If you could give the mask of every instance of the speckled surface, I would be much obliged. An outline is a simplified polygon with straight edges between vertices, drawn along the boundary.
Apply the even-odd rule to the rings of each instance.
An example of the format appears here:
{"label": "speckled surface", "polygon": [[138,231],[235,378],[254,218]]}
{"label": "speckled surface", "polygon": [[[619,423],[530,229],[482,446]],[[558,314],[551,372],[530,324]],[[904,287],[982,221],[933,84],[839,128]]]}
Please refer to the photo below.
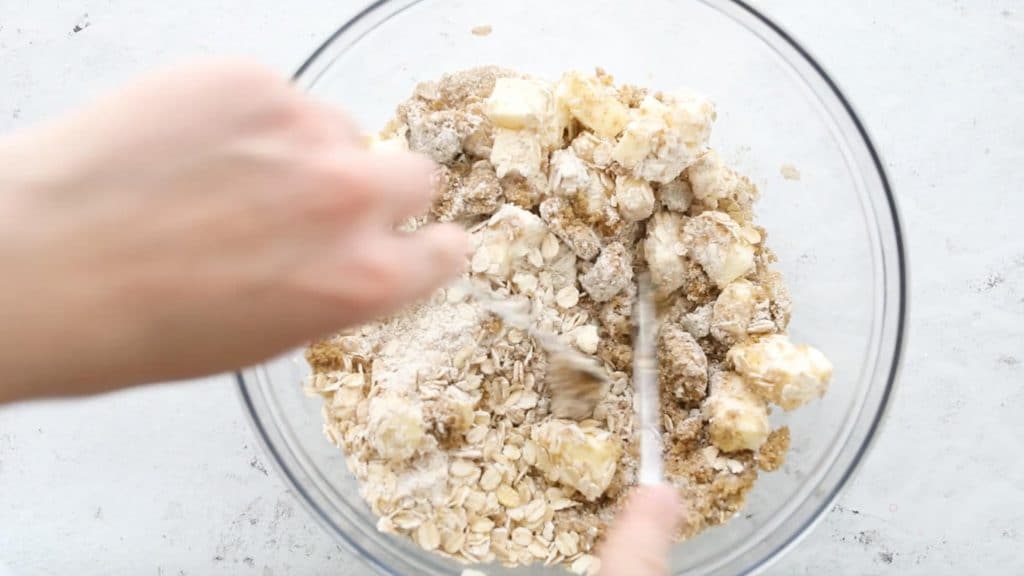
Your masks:
{"label": "speckled surface", "polygon": [[[901,380],[884,434],[857,477],[822,524],[769,574],[1024,574],[1024,465],[1017,454],[1024,430],[1024,235],[1017,226],[1024,204],[1024,1],[982,0],[821,1],[765,0],[753,2],[794,34],[836,78],[862,115],[884,158],[902,208],[912,268],[910,336]],[[19,574],[158,574],[351,575],[369,573],[315,525],[265,464],[247,424],[228,376],[180,385],[158,387],[74,403],[37,404],[0,409],[0,558]],[[70,107],[156,64],[198,54],[248,54],[286,73],[362,3],[343,0],[258,1],[192,0],[164,3],[123,0],[3,1],[0,5],[0,131],[12,130]]]}

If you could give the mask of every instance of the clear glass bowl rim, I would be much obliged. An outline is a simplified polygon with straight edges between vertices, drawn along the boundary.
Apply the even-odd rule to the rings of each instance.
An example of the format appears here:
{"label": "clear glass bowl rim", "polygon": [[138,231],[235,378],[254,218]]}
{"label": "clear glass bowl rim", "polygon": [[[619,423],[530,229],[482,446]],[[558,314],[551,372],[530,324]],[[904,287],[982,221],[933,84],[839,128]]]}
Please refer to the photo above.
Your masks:
{"label": "clear glass bowl rim", "polygon": [[[729,5],[762,27],[760,37],[775,50],[786,49],[794,51],[825,86],[829,94],[852,125],[866,152],[884,195],[884,212],[875,213],[890,218],[895,267],[896,297],[892,334],[887,336],[893,341],[889,364],[878,406],[856,451],[842,475],[808,520],[787,539],[775,546],[760,562],[745,569],[740,574],[752,574],[764,570],[800,541],[821,519],[856,472],[879,433],[887,413],[902,359],[906,336],[908,268],[901,221],[893,192],[880,157],[866,129],[850,103],[833,79],[805,48],[780,26],[743,0],[696,0],[722,12],[721,4]],[[249,387],[256,386],[248,369],[234,373],[240,398],[257,438],[281,475],[302,503],[326,530],[337,537],[352,552],[384,574],[394,574],[344,533],[316,502],[297,478],[273,442],[270,434],[261,419]],[[297,83],[324,54],[336,40],[371,14],[387,5],[404,1],[408,8],[424,0],[375,0],[338,28],[318,46],[294,73],[292,80]]]}

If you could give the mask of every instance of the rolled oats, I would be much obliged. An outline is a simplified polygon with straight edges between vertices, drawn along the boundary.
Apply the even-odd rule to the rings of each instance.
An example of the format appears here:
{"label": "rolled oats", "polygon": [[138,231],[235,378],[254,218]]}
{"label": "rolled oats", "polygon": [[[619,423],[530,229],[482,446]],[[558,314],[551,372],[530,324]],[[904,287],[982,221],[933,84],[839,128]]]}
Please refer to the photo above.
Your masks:
{"label": "rolled oats", "polygon": [[431,522],[426,522],[421,524],[416,528],[415,535],[416,542],[427,551],[436,549],[440,546],[441,540],[440,533],[436,525]]}
{"label": "rolled oats", "polygon": [[484,490],[489,492],[495,490],[499,485],[501,483],[502,477],[495,467],[488,467],[481,476],[480,483],[480,487]]}
{"label": "rolled oats", "polygon": [[[443,536],[442,544],[443,550],[449,554],[455,554],[463,548],[466,540],[466,534],[460,531],[450,530],[446,530]],[[416,543],[420,543],[418,539]]]}
{"label": "rolled oats", "polygon": [[528,545],[528,551],[535,557],[539,559],[544,559],[550,554],[549,550],[547,546],[535,540]]}
{"label": "rolled oats", "polygon": [[566,286],[559,290],[555,297],[556,302],[561,309],[570,309],[576,306],[579,300],[579,291],[573,286]]}
{"label": "rolled oats", "polygon": [[584,554],[575,560],[571,565],[570,570],[576,574],[590,576],[598,573],[600,562],[596,557],[588,554]]}
{"label": "rolled oats", "polygon": [[464,503],[465,508],[474,512],[479,513],[484,510],[487,505],[487,496],[484,492],[473,491],[468,493]]}
{"label": "rolled oats", "polygon": [[506,484],[498,486],[495,493],[498,500],[501,505],[511,509],[519,507],[521,499],[518,492]]}

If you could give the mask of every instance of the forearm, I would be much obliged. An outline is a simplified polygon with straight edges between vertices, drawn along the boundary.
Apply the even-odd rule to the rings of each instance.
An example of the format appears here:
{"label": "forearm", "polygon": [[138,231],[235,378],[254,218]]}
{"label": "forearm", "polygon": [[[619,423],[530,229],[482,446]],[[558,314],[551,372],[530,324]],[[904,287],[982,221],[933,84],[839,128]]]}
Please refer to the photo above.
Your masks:
{"label": "forearm", "polygon": [[0,295],[0,370],[5,374],[0,384],[0,403],[46,397],[93,394],[129,384],[139,375],[139,347],[132,346],[130,322],[111,305],[109,297],[100,297],[95,286],[90,286],[87,278],[65,278],[63,285],[27,286],[23,274],[21,278],[9,277]]}
{"label": "forearm", "polygon": [[0,139],[0,166],[5,167],[0,178],[0,270],[3,278],[0,299],[0,403],[43,397],[89,394],[111,389],[126,381],[123,366],[130,364],[131,348],[126,345],[134,328],[131,317],[118,309],[116,292],[117,270],[102,269],[90,256],[91,235],[76,236],[76,226],[85,219],[66,209],[66,203],[78,200],[66,193],[74,184],[65,175],[69,163],[49,158],[62,166],[45,169],[46,148],[53,148],[56,130],[44,128]]}

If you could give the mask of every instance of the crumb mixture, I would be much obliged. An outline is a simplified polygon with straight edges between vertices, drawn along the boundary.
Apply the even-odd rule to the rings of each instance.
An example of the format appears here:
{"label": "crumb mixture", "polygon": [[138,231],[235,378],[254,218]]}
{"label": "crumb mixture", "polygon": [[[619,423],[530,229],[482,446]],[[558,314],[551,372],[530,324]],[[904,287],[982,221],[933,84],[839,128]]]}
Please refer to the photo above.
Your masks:
{"label": "crumb mixture", "polygon": [[476,36],[486,36],[490,35],[493,29],[491,25],[479,25],[471,28],[471,33]]}
{"label": "crumb mixture", "polygon": [[792,164],[787,163],[780,166],[780,173],[784,179],[789,180],[801,180],[801,175],[797,167]]}
{"label": "crumb mixture", "polygon": [[754,217],[757,187],[727,166],[708,143],[716,108],[705,97],[685,91],[661,92],[615,84],[607,73],[567,73],[553,84],[508,70],[486,67],[446,75],[438,81],[421,83],[371,145],[383,149],[406,148],[429,155],[439,164],[439,195],[428,214],[403,224],[408,230],[436,221],[460,223],[470,230],[474,249],[467,276],[490,287],[494,295],[526,305],[535,326],[599,361],[610,384],[594,411],[575,421],[552,416],[546,353],[530,336],[484,310],[459,283],[390,318],[345,332],[313,345],[306,354],[314,373],[308,389],[323,397],[326,436],[341,448],[382,531],[407,536],[423,548],[466,563],[563,564],[581,575],[599,569],[594,550],[636,478],[637,464],[631,372],[632,315],[638,270],[649,270],[659,298],[659,374],[667,481],[677,487],[689,511],[677,537],[684,539],[736,515],[759,472],[779,469],[789,446],[789,429],[769,427],[769,404],[790,410],[824,394],[832,369],[826,357],[811,347],[794,345],[785,334],[791,312],[788,293]]}

